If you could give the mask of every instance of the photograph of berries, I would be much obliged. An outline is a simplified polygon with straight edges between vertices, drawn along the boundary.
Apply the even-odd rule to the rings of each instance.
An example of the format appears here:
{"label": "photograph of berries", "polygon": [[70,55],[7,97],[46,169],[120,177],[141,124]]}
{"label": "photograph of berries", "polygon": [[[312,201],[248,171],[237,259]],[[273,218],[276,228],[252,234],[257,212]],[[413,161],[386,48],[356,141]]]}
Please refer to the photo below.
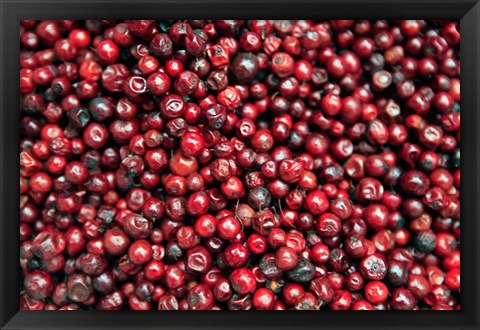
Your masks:
{"label": "photograph of berries", "polygon": [[21,20],[20,25],[20,307],[25,310],[460,310],[460,29],[458,20],[178,20]]}

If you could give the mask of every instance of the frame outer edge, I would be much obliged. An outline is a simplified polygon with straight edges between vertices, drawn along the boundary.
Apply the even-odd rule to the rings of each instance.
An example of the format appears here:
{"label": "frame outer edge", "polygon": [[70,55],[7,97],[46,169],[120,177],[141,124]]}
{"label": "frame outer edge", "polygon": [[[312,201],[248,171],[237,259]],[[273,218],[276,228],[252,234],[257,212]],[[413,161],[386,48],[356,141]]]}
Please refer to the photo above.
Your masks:
{"label": "frame outer edge", "polygon": [[[18,107],[18,105],[12,109],[8,109],[6,100],[2,97],[5,95],[14,96],[8,98],[14,98],[13,103],[18,102],[17,93],[12,94],[3,92],[7,89],[9,91],[13,89],[5,83],[7,83],[7,78],[11,78],[6,72],[11,72],[19,69],[15,67],[12,67],[7,68],[8,63],[6,55],[12,51],[7,51],[3,47],[0,59],[0,66],[3,70],[2,76],[0,79],[1,88],[0,95],[0,100],[2,101],[3,109],[0,109],[0,124],[3,129],[0,133],[0,139],[4,141],[0,145],[0,194],[2,198],[0,202],[0,211],[4,215],[4,219],[0,219],[0,226],[2,229],[7,227],[4,220],[9,218],[5,218],[7,212],[4,208],[9,205],[2,199],[6,198],[5,191],[9,191],[9,186],[4,185],[11,180],[10,179],[5,172],[6,168],[11,168],[12,166],[7,164],[7,159],[5,158],[11,148],[4,145],[8,140],[7,137],[11,137],[12,133],[7,133],[5,129],[9,125],[4,121],[12,118],[16,118],[15,112],[14,115],[5,114],[4,111],[15,111]],[[10,249],[12,238],[8,237],[7,232],[1,229],[0,238],[1,236],[0,249],[1,256],[0,261],[1,286],[0,303],[2,310],[0,317],[0,325],[1,329],[35,329],[46,329],[49,327],[44,324],[38,323],[34,325],[30,324],[26,325],[25,313],[18,313],[8,320],[7,315],[2,312],[8,308],[6,308],[7,303],[11,305],[12,301],[10,297],[8,297],[8,303],[5,292],[10,291],[5,280],[6,268],[7,264],[4,257],[7,253],[7,239],[9,244]],[[18,16],[11,17],[11,5],[30,5],[33,7],[48,3],[49,5],[56,4],[63,8],[68,7],[69,4],[74,4],[78,5],[82,1],[68,1],[62,2],[55,0],[26,1],[0,0],[0,20],[1,36],[3,40],[7,39],[6,35],[10,35],[9,31],[6,31],[6,26],[10,27],[10,22],[15,21],[18,17],[19,13],[15,11],[13,14]],[[480,81],[479,71],[480,67],[479,63],[480,59],[480,39],[476,40],[476,46],[473,50],[476,57],[475,62],[471,61],[470,64],[472,65],[471,70],[475,68],[474,73],[470,72],[469,73],[470,80],[477,89],[472,88],[466,93],[471,99],[469,102],[470,111],[480,112],[480,98],[478,94],[480,90],[478,89]],[[476,130],[480,130],[479,119],[478,112],[475,116],[475,121],[468,123],[463,120],[462,123],[462,127],[476,128],[469,136],[472,140],[469,145],[475,144],[475,156],[467,157],[465,154],[462,160],[462,167],[466,164],[465,160],[468,158],[473,163],[468,168],[477,167],[480,163],[480,156],[479,152],[480,148],[479,132]],[[464,17],[472,15],[476,21],[476,29],[474,34],[478,38],[480,34],[479,30],[480,10],[480,5],[477,0],[461,0],[456,3],[453,1],[438,1],[438,3],[444,4],[448,3],[453,7],[459,6],[469,10],[465,10],[466,13]],[[479,194],[480,179],[478,174],[479,168],[473,168],[473,171],[469,172],[469,174],[475,174],[475,180],[464,175],[462,183],[462,187],[475,185],[472,190],[475,206],[471,209],[475,211],[474,215],[479,216],[480,201],[478,200]],[[469,325],[459,324],[452,329],[473,329],[473,327],[478,328],[478,316],[479,310],[473,310],[468,316],[469,317]],[[479,227],[477,224],[475,230],[472,234],[476,239],[473,243],[472,249],[466,250],[464,246],[463,252],[474,253],[478,259],[479,245],[477,241],[480,237],[479,232]],[[81,326],[74,323],[67,326],[61,323],[57,323],[54,328],[58,329],[69,328],[86,329],[91,328],[96,329],[100,329],[100,326]],[[407,0],[403,1],[394,0],[392,2],[410,7],[418,1],[411,1]],[[210,328],[202,324],[196,324],[192,322],[192,326],[188,327],[190,329]],[[473,276],[478,276],[480,273],[480,265],[477,260],[475,266]],[[225,329],[243,329],[247,328],[239,324],[236,326],[226,326]],[[180,329],[180,327],[169,326],[163,327],[159,326],[154,328],[165,329]],[[120,0],[119,3],[123,5],[127,3],[133,4],[135,0]],[[140,5],[155,4],[154,2],[140,0]],[[98,3],[111,5],[113,1],[100,0]],[[294,4],[295,0],[289,1],[281,0],[278,2],[284,6],[286,2]],[[461,80],[463,89],[465,82],[464,76],[468,73],[464,70]],[[222,5],[229,3],[229,1],[221,2],[223,1],[206,1],[210,3],[215,2]],[[406,327],[399,324],[392,324],[391,328],[404,328]],[[476,299],[478,298],[478,284],[475,282],[475,291]],[[367,1],[364,3],[373,3],[377,4],[384,3],[383,1]],[[465,262],[462,266],[462,272],[472,270],[472,268],[466,269]],[[172,1],[157,1],[165,5],[173,3]],[[268,1],[259,1],[259,4],[271,4],[274,2]],[[51,15],[56,16],[61,15],[62,11],[61,9],[58,13],[52,12]],[[84,6],[94,3],[90,0],[85,0]],[[420,0],[418,4],[424,4],[435,1],[424,1]],[[342,1],[340,0],[339,3],[349,4],[353,1]],[[462,97],[462,103],[464,112],[467,108],[467,107],[464,103]],[[366,328],[366,325],[356,327],[351,325],[352,328]],[[16,189],[11,190],[15,192],[18,191],[18,181],[14,183],[17,184]],[[181,3],[188,5],[191,1],[182,1]],[[474,218],[469,221],[480,221],[480,218]],[[52,312],[48,312],[52,317],[58,314]],[[7,6],[10,10],[9,15],[6,14],[6,10]],[[325,1],[326,5],[334,3],[331,1]],[[302,1],[303,4],[312,3],[309,1]],[[18,76],[16,79],[12,79],[13,83],[18,81]],[[238,5],[239,1],[233,1],[232,6],[236,3]],[[461,143],[462,147],[466,143],[464,135],[464,143]],[[20,314],[23,314],[23,320],[20,320]],[[9,99],[8,104],[10,107],[12,102]],[[478,309],[478,301],[477,299],[475,305]],[[143,323],[140,323],[136,326],[142,327]],[[260,324],[258,327],[254,327],[250,329],[261,328]],[[108,319],[115,316],[109,314]],[[218,324],[211,328],[219,328]],[[122,329],[131,329],[127,326]],[[472,184],[467,184],[469,179]],[[303,328],[299,323],[298,328]],[[254,3],[251,1],[245,1],[248,3]],[[475,74],[474,78],[472,80],[472,74]],[[15,179],[19,173],[15,173]],[[474,278],[474,280],[478,282],[478,278]],[[321,328],[321,324],[318,324],[318,328]],[[435,328],[432,324],[429,328]],[[413,328],[419,329],[419,325]],[[92,13],[93,17],[98,14]],[[468,291],[473,290],[470,286]],[[321,317],[319,317],[319,322],[321,322]],[[464,231],[463,235],[468,234]],[[467,316],[464,312],[463,317]],[[218,12],[217,14],[211,16],[218,16]],[[81,313],[80,315],[76,317],[82,317]],[[218,314],[212,314],[213,317]],[[259,14],[251,14],[255,16]],[[299,15],[291,15],[295,17]],[[462,42],[462,46],[466,45]],[[13,90],[18,87],[16,85]],[[14,137],[17,133],[13,133]],[[112,325],[108,328],[112,329]],[[114,7],[112,12],[115,12]],[[317,1],[321,4],[323,2]],[[302,324],[306,327],[308,325]],[[108,317],[104,315],[106,319]],[[467,290],[462,291],[467,292]]]}
{"label": "frame outer edge", "polygon": [[[0,143],[0,211],[2,215],[1,223],[0,244],[0,289],[2,293],[5,292],[6,286],[5,275],[4,277],[6,267],[4,257],[6,253],[6,236],[4,229],[5,209],[4,201],[5,195],[4,191],[5,152],[3,143]],[[5,46],[2,42],[0,58],[0,69],[2,73],[0,81],[0,97],[2,109],[0,109],[0,124],[2,128],[0,135],[0,142],[5,141],[4,132],[4,111],[6,103],[4,96],[4,88],[6,79],[4,72],[4,64]],[[5,16],[5,5],[3,0],[0,0],[0,39],[5,40],[6,23],[4,18]],[[0,327],[4,327],[8,321],[8,317],[4,312],[5,310],[6,298],[4,294],[0,294],[0,304],[1,308],[0,313]]]}
{"label": "frame outer edge", "polygon": [[[473,254],[477,260],[474,266],[461,261],[461,273],[464,279],[461,283],[461,292],[474,291],[476,300],[472,301],[461,298],[461,308],[468,320],[475,329],[480,329],[479,321],[480,309],[479,301],[480,291],[478,280],[480,273],[480,265],[479,261],[480,251],[479,239],[480,235],[480,227],[478,223],[480,219],[480,104],[480,2],[477,2],[460,20],[466,24],[461,29],[471,29],[468,38],[461,37],[461,57],[463,69],[460,74],[461,84],[461,105],[464,115],[461,116],[461,130],[463,137],[460,142],[461,155],[461,171],[463,175],[461,179],[461,187],[464,191],[461,198],[461,209],[466,209],[461,217],[463,221],[469,221],[472,230],[468,232],[464,230],[461,232],[462,242],[468,242],[468,247],[464,245],[461,248],[461,258],[465,259],[466,254]],[[470,288],[465,288],[465,282],[469,282]],[[468,131],[468,135],[463,133]],[[473,151],[467,153],[466,150]],[[468,196],[465,191],[469,192]]]}

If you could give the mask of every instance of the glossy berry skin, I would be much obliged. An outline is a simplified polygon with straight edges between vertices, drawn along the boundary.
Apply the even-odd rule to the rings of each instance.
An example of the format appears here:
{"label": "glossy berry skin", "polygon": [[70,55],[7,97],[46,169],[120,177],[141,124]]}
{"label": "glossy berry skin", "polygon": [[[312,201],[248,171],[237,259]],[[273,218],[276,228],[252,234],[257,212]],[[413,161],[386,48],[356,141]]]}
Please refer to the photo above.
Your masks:
{"label": "glossy berry skin", "polygon": [[204,274],[210,269],[211,265],[211,256],[209,252],[205,248],[201,246],[195,246],[187,251],[186,268],[189,272],[200,274]]}
{"label": "glossy berry skin", "polygon": [[368,206],[364,212],[365,220],[370,227],[378,230],[384,228],[387,224],[389,212],[387,208],[383,205],[379,204],[372,204]]}
{"label": "glossy berry skin", "polygon": [[49,296],[53,289],[53,284],[51,276],[47,273],[43,271],[39,270],[35,270],[26,277],[25,276],[24,285],[25,289],[28,295],[35,299],[43,299]]}
{"label": "glossy berry skin", "polygon": [[153,72],[152,74],[148,76],[147,81],[147,85],[150,93],[154,95],[162,95],[164,94],[170,89],[171,85],[171,81],[170,79],[165,73],[161,72]]}
{"label": "glossy berry skin", "polygon": [[258,61],[256,56],[251,54],[245,53],[239,53],[233,60],[232,65],[232,69],[233,69],[232,73],[235,78],[239,83],[243,83],[251,81],[255,76],[258,72]]}
{"label": "glossy berry skin", "polygon": [[348,255],[354,258],[363,258],[368,252],[368,247],[366,239],[362,236],[353,234],[355,235],[349,236],[345,242],[345,250]]}
{"label": "glossy berry skin", "polygon": [[212,237],[215,233],[218,220],[214,217],[210,215],[206,214],[198,218],[195,223],[195,230],[201,237],[208,238]]}
{"label": "glossy berry skin", "polygon": [[360,263],[360,271],[367,279],[374,280],[382,280],[386,276],[387,268],[387,263],[384,256],[380,254],[373,254],[363,258]]}
{"label": "glossy berry skin", "polygon": [[241,228],[240,222],[235,218],[231,216],[227,216],[219,220],[217,227],[218,235],[219,233],[220,238],[228,240],[232,239],[240,232]]}
{"label": "glossy berry skin", "polygon": [[40,193],[45,193],[49,191],[52,185],[52,182],[50,177],[47,173],[41,172],[40,172],[33,174],[29,181],[29,186],[32,191]]}
{"label": "glossy berry skin", "polygon": [[251,253],[259,255],[265,253],[267,250],[267,241],[265,237],[255,233],[252,233],[248,238],[246,243],[248,248]]}
{"label": "glossy berry skin", "polygon": [[379,281],[373,281],[366,284],[365,289],[365,298],[371,303],[376,305],[385,302],[387,298],[388,294],[388,289],[385,284]]}
{"label": "glossy berry skin", "polygon": [[275,301],[273,292],[265,288],[260,288],[253,294],[252,303],[254,307],[258,310],[269,310],[272,308]]}
{"label": "glossy berry skin", "polygon": [[105,144],[108,137],[108,132],[105,127],[95,123],[90,123],[85,129],[83,135],[83,140],[85,144],[93,149],[99,149]]}
{"label": "glossy berry skin", "polygon": [[255,290],[256,285],[256,281],[254,275],[250,269],[244,268],[239,268],[234,270],[230,276],[230,281],[232,284],[232,288],[239,294],[246,294],[251,292]]}
{"label": "glossy berry skin", "polygon": [[92,281],[91,283],[91,278],[83,274],[74,274],[69,277],[67,282],[68,298],[71,300],[78,303],[86,302],[90,296],[93,290]]}
{"label": "glossy berry skin", "polygon": [[125,215],[123,219],[123,228],[126,233],[133,238],[136,239],[146,238],[151,232],[152,228],[152,223],[145,218],[137,214],[130,213]]}
{"label": "glossy berry skin", "polygon": [[71,162],[65,166],[65,178],[70,182],[73,184],[81,184],[85,182],[89,176],[87,167],[82,163],[78,162]]}
{"label": "glossy berry skin", "polygon": [[110,64],[115,63],[119,56],[120,56],[120,52],[118,47],[113,41],[109,40],[104,40],[97,45],[97,50],[99,59],[106,64]]}
{"label": "glossy berry skin", "polygon": [[275,53],[273,57],[272,58],[272,65],[271,69],[278,77],[283,78],[293,73],[294,69],[294,61],[292,57],[288,54],[287,53],[279,52],[280,53]]}
{"label": "glossy berry skin", "polygon": [[125,232],[118,228],[112,228],[114,229],[107,230],[103,238],[105,250],[111,255],[121,255],[126,252],[130,244],[131,240]]}
{"label": "glossy berry skin", "polygon": [[91,41],[91,38],[87,31],[79,29],[73,29],[69,34],[69,39],[71,39],[78,47],[83,48],[87,48]]}
{"label": "glossy berry skin", "polygon": [[213,295],[211,288],[205,284],[198,284],[189,291],[187,295],[187,299],[189,307],[193,310],[207,310],[212,307],[214,302]]}
{"label": "glossy berry skin", "polygon": [[245,195],[243,184],[239,179],[235,177],[231,177],[226,181],[221,184],[221,189],[223,193],[227,199],[236,199]]}
{"label": "glossy berry skin", "polygon": [[133,242],[128,251],[128,255],[131,261],[136,264],[143,264],[150,260],[151,256],[152,258],[153,251],[150,244],[147,241],[143,240],[138,240],[134,242]]}
{"label": "glossy berry skin", "polygon": [[19,187],[20,280],[19,299],[21,310],[442,310],[461,310],[461,171],[460,22],[451,20],[185,20],[20,20]]}
{"label": "glossy berry skin", "polygon": [[33,239],[32,244],[32,251],[34,255],[40,258],[47,259],[53,258],[61,253],[65,250],[66,246],[66,241],[63,235],[57,232],[42,231]]}
{"label": "glossy berry skin", "polygon": [[399,310],[412,310],[416,304],[416,301],[414,297],[411,292],[406,289],[402,288],[399,288],[395,289],[392,295],[392,309]]}
{"label": "glossy berry skin", "polygon": [[328,210],[329,204],[328,200],[326,196],[323,192],[316,190],[315,190],[306,195],[304,205],[305,209],[314,215],[319,215],[323,213]]}
{"label": "glossy berry skin", "polygon": [[181,149],[184,153],[185,154],[189,156],[199,156],[203,150],[204,146],[205,148],[205,143],[203,138],[201,134],[193,132],[187,132],[183,137],[181,141],[180,146]]}
{"label": "glossy berry skin", "polygon": [[335,215],[331,213],[323,213],[318,219],[316,223],[316,228],[318,233],[323,237],[331,237],[335,236],[339,234],[341,229],[341,222],[340,218]]}
{"label": "glossy berry skin", "polygon": [[277,266],[280,270],[287,271],[292,269],[297,265],[298,261],[298,257],[295,251],[291,248],[287,246],[283,246],[285,247],[281,247],[276,251],[275,256],[275,262]]}
{"label": "glossy berry skin", "polygon": [[417,170],[410,170],[404,173],[400,178],[399,184],[403,191],[419,196],[425,195],[430,184],[430,180],[426,175],[421,172]]}

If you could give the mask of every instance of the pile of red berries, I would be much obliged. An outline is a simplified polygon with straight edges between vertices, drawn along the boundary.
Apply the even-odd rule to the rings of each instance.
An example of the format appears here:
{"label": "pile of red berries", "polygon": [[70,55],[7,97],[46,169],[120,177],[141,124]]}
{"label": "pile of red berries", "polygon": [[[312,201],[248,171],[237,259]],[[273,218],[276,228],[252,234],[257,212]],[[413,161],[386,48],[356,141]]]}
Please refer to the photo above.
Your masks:
{"label": "pile of red berries", "polygon": [[221,310],[320,310],[445,310],[460,309],[460,105],[459,22],[410,20],[392,21],[185,20],[181,21],[127,20],[46,21],[23,20],[20,27],[20,115],[20,221],[21,309],[67,310],[86,309],[111,310]]}

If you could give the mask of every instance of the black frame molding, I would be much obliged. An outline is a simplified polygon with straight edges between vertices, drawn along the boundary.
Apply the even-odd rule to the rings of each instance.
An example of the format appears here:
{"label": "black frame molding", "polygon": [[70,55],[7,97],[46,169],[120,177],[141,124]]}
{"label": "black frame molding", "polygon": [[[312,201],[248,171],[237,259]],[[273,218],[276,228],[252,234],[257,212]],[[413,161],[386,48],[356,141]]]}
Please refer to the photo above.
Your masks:
{"label": "black frame molding", "polygon": [[[324,329],[368,328],[373,329],[480,329],[479,285],[480,271],[479,231],[480,147],[480,7],[479,0],[369,0],[365,1],[345,0],[259,0],[176,0],[116,0],[0,0],[1,51],[0,58],[0,126],[0,303],[0,328],[6,330],[25,329],[255,329],[299,328]],[[18,147],[19,133],[16,124],[19,119],[18,102],[19,98],[18,55],[19,36],[18,29],[20,19],[78,19],[199,18],[239,18],[275,19],[301,19],[370,19],[377,18],[400,19],[461,19],[462,110],[462,180],[461,211],[464,219],[462,235],[462,282],[461,311],[379,312],[364,313],[351,311],[338,313],[334,311],[277,313],[270,311],[229,312],[225,311],[144,312],[120,311],[113,313],[96,311],[68,312],[57,311],[19,312],[19,277],[18,252],[19,246],[18,231],[19,219],[18,198],[19,194]]]}

